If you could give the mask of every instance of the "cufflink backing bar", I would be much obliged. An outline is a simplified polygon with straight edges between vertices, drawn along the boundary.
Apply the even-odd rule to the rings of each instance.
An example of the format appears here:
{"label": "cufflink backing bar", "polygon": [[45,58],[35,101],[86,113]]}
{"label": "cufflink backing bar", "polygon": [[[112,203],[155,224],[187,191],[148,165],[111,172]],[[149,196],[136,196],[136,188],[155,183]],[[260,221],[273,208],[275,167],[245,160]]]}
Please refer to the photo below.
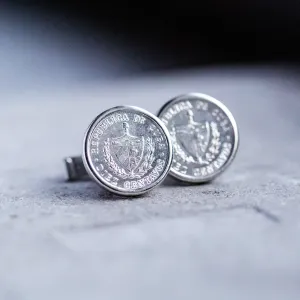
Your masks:
{"label": "cufflink backing bar", "polygon": [[83,163],[82,157],[81,156],[77,156],[75,157],[69,157],[65,158],[65,165],[67,170],[68,178],[69,181],[74,181],[87,178],[88,177],[88,173],[87,173]]}

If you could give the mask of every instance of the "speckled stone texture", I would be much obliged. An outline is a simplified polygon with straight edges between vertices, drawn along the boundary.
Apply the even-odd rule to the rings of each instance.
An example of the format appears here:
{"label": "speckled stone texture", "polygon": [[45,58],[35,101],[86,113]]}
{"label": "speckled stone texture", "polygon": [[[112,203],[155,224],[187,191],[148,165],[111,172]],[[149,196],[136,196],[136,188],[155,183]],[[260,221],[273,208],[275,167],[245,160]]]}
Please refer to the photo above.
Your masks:
{"label": "speckled stone texture", "polygon": [[[299,150],[300,146],[299,125],[300,99],[299,78],[295,69],[262,68],[209,69],[120,80],[69,85],[55,90],[43,89],[11,94],[8,100],[0,102],[1,163],[0,168],[0,299],[34,300],[125,299],[131,300],[176,299],[299,299],[300,285],[300,236],[299,232],[300,194]],[[91,120],[104,109],[117,105],[126,104],[140,106],[154,113],[170,98],[179,94],[192,91],[206,93],[224,102],[233,113],[239,126],[241,141],[237,157],[228,170],[211,184],[190,186],[181,184],[169,178],[158,188],[140,198],[126,198],[112,195],[90,181],[68,183],[62,158],[81,153],[83,135]]]}

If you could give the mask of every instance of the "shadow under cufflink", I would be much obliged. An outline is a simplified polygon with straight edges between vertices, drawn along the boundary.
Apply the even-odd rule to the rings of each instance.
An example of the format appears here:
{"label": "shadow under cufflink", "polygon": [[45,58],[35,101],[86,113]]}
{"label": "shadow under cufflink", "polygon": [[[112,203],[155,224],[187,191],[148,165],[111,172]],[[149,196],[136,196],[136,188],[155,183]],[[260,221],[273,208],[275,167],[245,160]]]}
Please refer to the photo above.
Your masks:
{"label": "shadow under cufflink", "polygon": [[48,192],[52,195],[59,201],[67,200],[71,202],[75,200],[90,201],[90,200],[101,201],[123,201],[128,200],[133,201],[137,199],[152,197],[147,193],[142,195],[136,196],[124,196],[115,194],[96,184],[91,180],[86,179],[75,181],[66,180],[62,178],[51,179],[46,181],[46,185],[47,186],[43,185],[43,189],[47,194]]}
{"label": "shadow under cufflink", "polygon": [[[147,198],[149,197],[148,193],[139,195],[132,196],[119,195],[109,191],[94,183],[89,176],[84,166],[83,161],[81,156],[76,157],[68,157],[64,160],[67,171],[68,177],[64,182],[70,184],[68,183],[72,183],[72,187],[74,192],[71,196],[75,196],[79,194],[79,195],[84,196],[84,194],[91,199],[86,192],[89,191],[93,199],[98,200],[133,200],[139,198]],[[79,188],[74,189],[74,185]],[[95,193],[97,195],[95,198]]]}
{"label": "shadow under cufflink", "polygon": [[169,176],[171,175],[167,176],[165,180],[163,181],[162,186],[171,187],[180,187],[195,186],[205,186],[211,184],[212,180],[210,181],[205,182],[201,183],[197,183],[185,182],[172,177],[173,176]]}

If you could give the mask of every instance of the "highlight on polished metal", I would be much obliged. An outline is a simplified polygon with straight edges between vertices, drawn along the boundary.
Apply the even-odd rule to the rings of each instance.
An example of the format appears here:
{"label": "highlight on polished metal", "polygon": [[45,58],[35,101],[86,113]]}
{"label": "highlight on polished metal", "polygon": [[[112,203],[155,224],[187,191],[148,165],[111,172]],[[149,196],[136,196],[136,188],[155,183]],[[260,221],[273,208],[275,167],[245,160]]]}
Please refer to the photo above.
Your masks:
{"label": "highlight on polished metal", "polygon": [[205,94],[193,93],[181,95],[171,100],[164,105],[159,112],[158,116],[166,126],[170,133],[173,146],[173,160],[169,175],[186,182],[199,183],[210,181],[222,173],[230,164],[233,160],[238,149],[239,137],[236,121],[227,107],[219,101]]}
{"label": "highlight on polished metal", "polygon": [[105,111],[96,117],[89,127],[84,138],[82,159],[79,157],[68,157],[65,160],[70,181],[82,178],[87,174],[97,183],[112,192],[122,195],[139,195],[149,191],[161,183],[167,175],[171,166],[173,153],[170,136],[166,127],[158,118],[145,110],[137,107],[129,106],[118,106]]}

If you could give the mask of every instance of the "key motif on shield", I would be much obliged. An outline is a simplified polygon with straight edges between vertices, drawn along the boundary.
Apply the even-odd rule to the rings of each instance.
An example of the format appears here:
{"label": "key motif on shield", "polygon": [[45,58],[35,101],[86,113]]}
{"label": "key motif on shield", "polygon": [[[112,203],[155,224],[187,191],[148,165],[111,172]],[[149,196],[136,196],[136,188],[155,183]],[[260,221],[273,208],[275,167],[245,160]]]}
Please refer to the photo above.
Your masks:
{"label": "key motif on shield", "polygon": [[179,126],[174,126],[171,134],[173,137],[174,142],[177,152],[182,158],[188,162],[193,162],[206,165],[209,164],[210,158],[213,156],[208,152],[213,149],[214,145],[210,145],[216,142],[214,138],[219,136],[217,128],[207,121],[201,122],[196,122],[194,119],[194,114],[192,110],[187,111],[188,124]]}
{"label": "key motif on shield", "polygon": [[107,139],[104,146],[104,157],[107,162],[110,169],[117,175],[123,178],[141,178],[151,167],[153,162],[154,152],[154,146],[153,141],[149,138],[145,141],[143,136],[139,137],[131,135],[129,132],[129,125],[126,121],[123,124],[123,133],[121,136]]}

